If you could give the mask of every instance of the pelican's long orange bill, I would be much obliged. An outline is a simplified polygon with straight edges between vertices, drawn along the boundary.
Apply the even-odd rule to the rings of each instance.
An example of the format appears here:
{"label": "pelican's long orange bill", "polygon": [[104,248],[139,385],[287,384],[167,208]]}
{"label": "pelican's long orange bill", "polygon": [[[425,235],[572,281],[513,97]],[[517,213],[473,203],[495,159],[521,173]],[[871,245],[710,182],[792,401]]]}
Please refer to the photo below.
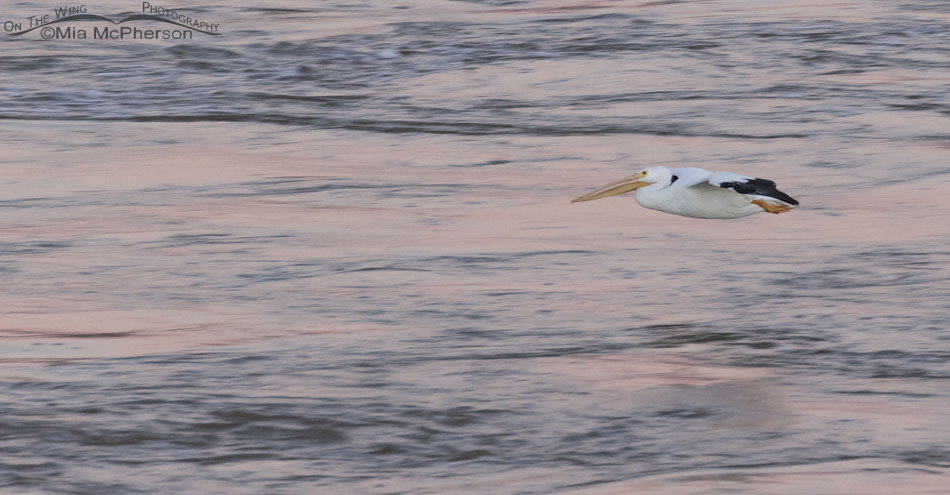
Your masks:
{"label": "pelican's long orange bill", "polygon": [[644,186],[651,184],[647,182],[641,182],[639,179],[643,177],[644,173],[639,173],[603,187],[580,197],[573,199],[571,203],[594,200],[617,195],[632,191]]}

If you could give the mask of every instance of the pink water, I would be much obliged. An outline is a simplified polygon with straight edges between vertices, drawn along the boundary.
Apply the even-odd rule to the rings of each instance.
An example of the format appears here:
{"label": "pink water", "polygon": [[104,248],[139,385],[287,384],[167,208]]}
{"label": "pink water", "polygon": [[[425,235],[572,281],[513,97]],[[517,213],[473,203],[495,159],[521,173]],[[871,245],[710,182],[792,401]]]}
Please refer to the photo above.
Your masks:
{"label": "pink water", "polygon": [[[950,464],[948,336],[950,175],[946,175],[946,10],[934,3],[591,2],[554,4],[432,1],[395,8],[361,5],[289,5],[295,12],[209,7],[231,36],[187,45],[11,41],[0,62],[26,69],[1,75],[7,107],[0,125],[0,338],[0,486],[9,493],[560,493],[943,494]],[[629,196],[571,205],[569,199],[651,164],[727,170],[772,179],[803,205],[791,213],[725,221],[694,220],[642,209]]]}

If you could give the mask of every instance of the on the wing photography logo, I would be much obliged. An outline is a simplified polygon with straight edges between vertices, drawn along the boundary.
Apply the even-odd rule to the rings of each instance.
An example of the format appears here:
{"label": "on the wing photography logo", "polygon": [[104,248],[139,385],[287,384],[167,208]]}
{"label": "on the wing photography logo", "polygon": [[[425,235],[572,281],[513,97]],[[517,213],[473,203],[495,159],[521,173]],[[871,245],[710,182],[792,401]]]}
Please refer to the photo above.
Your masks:
{"label": "on the wing photography logo", "polygon": [[[195,32],[207,35],[220,35],[219,24],[203,19],[198,19],[180,11],[159,6],[146,2],[141,3],[141,12],[131,14],[107,16],[90,13],[86,4],[52,8],[52,13],[28,16],[21,20],[3,20],[2,27],[4,33],[12,36],[21,36],[37,32],[42,39],[74,40],[191,40]],[[134,22],[157,22],[173,25],[159,28],[127,24]],[[90,22],[99,24],[90,26]]]}

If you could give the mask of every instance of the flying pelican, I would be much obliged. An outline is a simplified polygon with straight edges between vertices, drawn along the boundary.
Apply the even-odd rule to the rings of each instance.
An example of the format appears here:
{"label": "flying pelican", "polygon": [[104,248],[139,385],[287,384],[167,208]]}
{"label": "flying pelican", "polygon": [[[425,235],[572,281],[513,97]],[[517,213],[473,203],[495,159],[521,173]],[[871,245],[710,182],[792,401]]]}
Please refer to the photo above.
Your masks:
{"label": "flying pelican", "polygon": [[695,218],[724,219],[738,218],[762,212],[781,213],[789,211],[800,203],[776,188],[776,184],[770,180],[743,176],[728,172],[712,172],[696,167],[670,169],[662,166],[652,166],[642,169],[639,173],[603,187],[573,200],[572,203],[593,200],[621,194],[635,190],[635,200],[644,207],[678,215]]}

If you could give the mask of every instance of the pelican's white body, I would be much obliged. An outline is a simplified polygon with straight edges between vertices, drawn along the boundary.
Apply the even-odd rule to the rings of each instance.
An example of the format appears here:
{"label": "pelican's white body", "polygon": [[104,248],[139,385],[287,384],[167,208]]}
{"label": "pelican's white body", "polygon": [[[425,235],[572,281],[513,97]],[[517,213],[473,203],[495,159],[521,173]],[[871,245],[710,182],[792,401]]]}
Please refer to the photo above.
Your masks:
{"label": "pelican's white body", "polygon": [[[757,198],[741,194],[734,191],[716,186],[711,182],[722,182],[732,180],[746,180],[746,177],[726,172],[712,172],[699,168],[682,168],[668,169],[664,167],[650,167],[648,176],[653,183],[634,191],[635,199],[641,206],[652,209],[688,217],[711,219],[728,219],[744,217],[765,211],[760,207],[750,201]],[[674,175],[679,179],[670,184]]]}

